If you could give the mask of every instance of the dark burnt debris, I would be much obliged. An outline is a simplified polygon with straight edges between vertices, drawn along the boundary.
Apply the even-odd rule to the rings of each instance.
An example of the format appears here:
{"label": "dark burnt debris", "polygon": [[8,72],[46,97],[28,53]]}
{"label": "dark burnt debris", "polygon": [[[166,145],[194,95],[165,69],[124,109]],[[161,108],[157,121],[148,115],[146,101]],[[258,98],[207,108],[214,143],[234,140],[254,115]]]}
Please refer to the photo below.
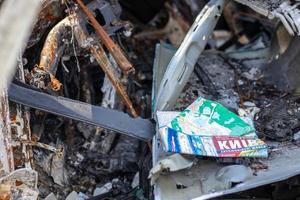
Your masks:
{"label": "dark burnt debris", "polygon": [[[284,166],[295,162],[290,150],[299,149],[300,139],[299,53],[300,15],[300,1],[278,0],[239,0],[233,1],[213,0],[209,1],[179,0],[30,0],[31,9],[37,14],[30,19],[30,9],[23,7],[22,11],[10,17],[18,16],[23,19],[22,25],[31,27],[26,42],[16,41],[17,51],[11,50],[16,64],[14,77],[4,79],[12,84],[1,85],[0,146],[0,200],[19,199],[75,200],[80,199],[102,200],[111,199],[117,200],[126,199],[138,200],[165,199],[189,199],[199,197],[205,199],[215,198],[242,199],[256,198],[285,200],[299,198],[299,168],[281,169],[290,174],[269,180],[267,174],[264,182],[255,181],[270,171],[277,176],[273,166]],[[267,143],[269,156],[265,158],[234,157],[228,158],[210,158],[192,155],[177,157],[162,151],[157,126],[157,111],[166,110],[175,112],[183,111],[199,97],[218,102],[240,117],[250,119],[258,138]],[[185,56],[185,67],[191,69],[191,76],[183,71],[178,81],[182,86],[168,82],[160,83],[164,81],[174,54],[178,59]],[[14,0],[15,7],[6,2],[1,0],[0,16],[4,11],[25,6]],[[195,37],[191,34],[199,34],[184,55],[175,52]],[[169,93],[175,102],[174,107],[169,99],[159,99],[165,93]],[[206,13],[200,17],[210,23],[194,22],[201,11]],[[174,88],[178,95],[162,89],[169,84]],[[248,189],[238,189],[239,183],[249,183]],[[0,18],[0,30],[19,30],[11,27],[2,26]],[[284,161],[276,162],[281,155],[292,155]],[[211,164],[215,167],[207,175],[204,168]],[[150,184],[149,170],[161,173],[152,175]],[[171,184],[159,176],[173,179]],[[176,196],[176,192],[184,190],[183,196]],[[199,29],[213,30],[204,34]],[[6,44],[0,37],[0,44]],[[3,49],[9,54],[11,49]],[[184,176],[191,177],[181,181]],[[191,61],[195,55],[195,64]],[[234,167],[235,173],[229,173]],[[9,73],[3,73],[7,78]],[[234,187],[236,192],[230,192]]]}

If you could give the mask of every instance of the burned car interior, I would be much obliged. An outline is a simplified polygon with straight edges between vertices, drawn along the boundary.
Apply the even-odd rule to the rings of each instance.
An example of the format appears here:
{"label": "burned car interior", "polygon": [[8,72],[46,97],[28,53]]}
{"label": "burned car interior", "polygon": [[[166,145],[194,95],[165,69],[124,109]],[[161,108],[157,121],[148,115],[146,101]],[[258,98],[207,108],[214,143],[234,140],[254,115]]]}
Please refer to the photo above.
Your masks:
{"label": "burned car interior", "polygon": [[25,0],[0,0],[0,60],[3,65],[0,69],[0,129],[0,200],[193,200],[216,199],[246,199],[281,200],[300,199],[300,48],[300,0]]}

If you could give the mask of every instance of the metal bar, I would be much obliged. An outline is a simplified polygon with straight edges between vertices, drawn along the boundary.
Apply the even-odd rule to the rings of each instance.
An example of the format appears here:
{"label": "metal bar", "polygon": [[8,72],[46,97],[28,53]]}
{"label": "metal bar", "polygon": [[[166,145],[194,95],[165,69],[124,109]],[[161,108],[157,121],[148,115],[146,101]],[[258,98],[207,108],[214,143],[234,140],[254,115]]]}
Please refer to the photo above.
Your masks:
{"label": "metal bar", "polygon": [[123,102],[129,110],[133,117],[137,117],[138,116],[129,97],[128,96],[125,89],[120,80],[116,75],[114,71],[113,67],[106,55],[104,50],[100,44],[95,45],[87,42],[92,40],[86,35],[78,23],[77,25],[78,20],[74,17],[73,21],[71,16],[70,19],[74,24],[75,33],[77,38],[77,41],[81,44],[85,44],[80,46],[82,46],[91,51],[91,52],[102,69],[108,77],[111,82],[116,89],[121,98]]}
{"label": "metal bar", "polygon": [[76,1],[83,11],[87,16],[91,22],[91,23],[100,39],[108,50],[112,55],[116,61],[119,66],[121,70],[125,72],[125,74],[128,74],[135,71],[132,65],[127,59],[124,55],[120,47],[115,43],[113,41],[106,32],[103,28],[98,22],[93,14],[84,4],[81,0],[76,0]]}
{"label": "metal bar", "polygon": [[113,70],[112,66],[103,49],[100,45],[96,47],[92,45],[90,50],[95,57],[102,69],[108,77],[113,85],[116,89],[120,95],[121,98],[124,103],[129,110],[133,117],[138,117],[138,116],[134,108],[133,107],[132,103],[127,94],[123,86],[118,78],[115,74]]}
{"label": "metal bar", "polygon": [[11,84],[9,91],[9,99],[14,102],[30,107],[38,109],[47,112],[87,123],[98,126],[146,141],[151,140],[154,132],[154,126],[149,120],[140,118],[130,118],[127,114],[113,110],[97,106],[95,106],[82,102],[73,100],[66,98],[61,97],[57,97],[50,95],[34,90],[23,87],[15,84]]}

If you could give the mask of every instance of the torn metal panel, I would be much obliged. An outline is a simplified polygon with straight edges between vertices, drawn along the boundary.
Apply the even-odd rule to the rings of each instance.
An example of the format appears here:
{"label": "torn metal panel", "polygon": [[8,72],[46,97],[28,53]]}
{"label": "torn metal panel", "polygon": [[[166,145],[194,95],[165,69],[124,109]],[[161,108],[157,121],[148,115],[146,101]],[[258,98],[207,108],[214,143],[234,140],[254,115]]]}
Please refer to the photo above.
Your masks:
{"label": "torn metal panel", "polygon": [[149,174],[149,178],[151,178],[151,184],[154,184],[161,174],[170,172],[174,172],[192,167],[193,163],[193,160],[190,160],[186,158],[179,154],[174,154],[164,159],[159,161],[150,171]]}
{"label": "torn metal panel", "polygon": [[[215,191],[210,194],[207,194],[201,197],[196,199],[209,199],[215,197],[221,196],[238,192],[243,191],[276,182],[282,181],[297,175],[300,173],[300,167],[295,163],[299,162],[298,156],[300,152],[299,148],[291,143],[287,144],[273,143],[275,144],[270,144],[278,147],[274,151],[273,156],[269,159],[262,161],[268,168],[264,170],[260,170],[256,173],[252,175],[248,180],[229,189],[220,191]],[[294,162],[290,162],[291,159]],[[289,165],[285,164],[289,162]]]}
{"label": "torn metal panel", "polygon": [[222,168],[218,171],[216,175],[216,179],[224,183],[229,188],[235,186],[232,184],[241,183],[242,183],[246,181],[250,178],[252,174],[251,174],[252,172],[250,168],[243,165],[229,165]]}
{"label": "torn metal panel", "polygon": [[[155,53],[155,57],[153,67],[153,75],[154,73],[152,84],[152,109],[153,111],[156,106],[156,100],[158,91],[161,81],[169,63],[176,52],[176,49],[170,45],[160,42],[162,43],[157,44],[156,46]],[[155,114],[154,112],[153,115]]]}
{"label": "torn metal panel", "polygon": [[198,58],[204,49],[207,43],[207,41],[213,30],[222,12],[225,2],[224,0],[212,0],[206,5],[197,17],[194,23],[190,29],[180,47],[170,62],[164,76],[158,92],[156,106],[155,110],[170,110],[174,105],[180,93],[186,84],[193,70]]}

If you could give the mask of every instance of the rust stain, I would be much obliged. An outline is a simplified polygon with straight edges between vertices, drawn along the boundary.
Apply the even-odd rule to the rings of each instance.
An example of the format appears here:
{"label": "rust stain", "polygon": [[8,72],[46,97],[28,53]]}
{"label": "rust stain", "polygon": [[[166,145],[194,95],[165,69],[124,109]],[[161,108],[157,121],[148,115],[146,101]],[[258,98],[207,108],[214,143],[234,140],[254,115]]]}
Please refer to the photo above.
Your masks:
{"label": "rust stain", "polygon": [[59,91],[62,87],[62,85],[59,80],[55,78],[52,74],[50,74],[51,80],[51,89],[55,91]]}
{"label": "rust stain", "polygon": [[14,124],[18,123],[17,122],[17,115],[12,115],[11,118],[11,122]]}
{"label": "rust stain", "polygon": [[20,186],[24,184],[22,181],[18,180],[16,180],[15,184],[17,185],[15,186]]}
{"label": "rust stain", "polygon": [[[47,83],[45,82],[46,87],[47,87],[54,91],[58,91],[61,90],[62,86],[62,84],[58,79],[57,80],[55,76],[51,74],[44,65],[40,65],[36,67],[32,70],[32,74],[40,73],[37,69],[41,70],[46,73],[49,74],[50,78],[50,83]],[[45,81],[43,77],[38,81]]]}
{"label": "rust stain", "polygon": [[51,55],[49,64],[47,65],[51,65],[47,67],[49,68],[54,64],[56,56],[57,42],[55,38],[53,38],[53,41],[55,42],[51,42],[50,49],[50,55]]}

